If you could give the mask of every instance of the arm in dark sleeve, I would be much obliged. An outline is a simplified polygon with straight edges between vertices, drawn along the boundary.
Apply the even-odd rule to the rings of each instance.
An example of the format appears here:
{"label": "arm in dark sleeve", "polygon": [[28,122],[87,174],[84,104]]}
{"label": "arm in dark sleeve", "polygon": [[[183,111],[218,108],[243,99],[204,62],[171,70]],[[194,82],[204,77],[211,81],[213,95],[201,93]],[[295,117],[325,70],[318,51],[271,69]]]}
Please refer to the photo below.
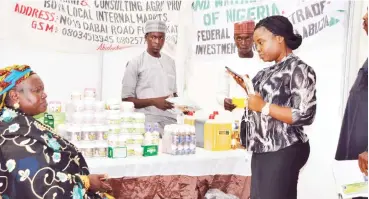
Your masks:
{"label": "arm in dark sleeve", "polygon": [[290,89],[291,87],[292,121],[292,125],[310,125],[314,120],[316,112],[316,75],[313,69],[309,66],[305,64],[298,64],[292,72]]}

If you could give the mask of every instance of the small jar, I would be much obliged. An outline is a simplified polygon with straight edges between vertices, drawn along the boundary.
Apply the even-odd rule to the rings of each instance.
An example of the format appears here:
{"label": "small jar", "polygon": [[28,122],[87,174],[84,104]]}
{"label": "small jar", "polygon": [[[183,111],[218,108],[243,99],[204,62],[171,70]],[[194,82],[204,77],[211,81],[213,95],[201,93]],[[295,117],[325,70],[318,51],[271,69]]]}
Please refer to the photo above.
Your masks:
{"label": "small jar", "polygon": [[81,125],[83,124],[83,120],[84,116],[83,113],[79,112],[75,112],[74,114],[73,112],[72,118],[73,124],[76,125]]}
{"label": "small jar", "polygon": [[135,156],[139,156],[137,157],[143,156],[143,148],[141,146],[137,146],[134,148],[135,154]]}
{"label": "small jar", "polygon": [[93,123],[94,118],[94,114],[90,112],[84,112],[83,115],[83,124],[86,125],[92,125]]}
{"label": "small jar", "polygon": [[81,129],[79,127],[75,126],[71,126],[67,128],[67,134],[66,139],[73,143],[79,143],[77,142],[81,141]]}
{"label": "small jar", "polygon": [[134,122],[136,123],[140,123],[144,124],[145,122],[145,115],[146,114],[137,112],[135,113],[134,114]]}
{"label": "small jar", "polygon": [[118,137],[119,141],[119,145],[117,146],[122,147],[123,147],[127,145],[127,141],[129,140],[130,136],[129,134],[125,134],[121,133],[120,135],[119,133],[119,139]]}
{"label": "small jar", "polygon": [[134,123],[135,129],[135,133],[142,134],[146,133],[145,132],[145,127],[144,123],[136,123],[135,125]]}
{"label": "small jar", "polygon": [[91,126],[86,126],[88,127],[83,127],[82,130],[82,139],[80,140],[85,141],[95,141],[96,139],[96,135],[95,128]]}
{"label": "small jar", "polygon": [[132,134],[133,144],[135,144],[142,145],[144,140],[144,136],[141,134],[134,134],[133,136]]}
{"label": "small jar", "polygon": [[130,145],[134,144],[134,139],[133,135],[128,135],[126,142],[126,145]]}
{"label": "small jar", "polygon": [[74,101],[78,101],[82,99],[82,96],[80,92],[75,92],[71,93],[71,100]]}
{"label": "small jar", "polygon": [[109,133],[113,133],[117,134],[120,133],[121,130],[120,125],[109,125]]}
{"label": "small jar", "polygon": [[95,109],[94,104],[95,106],[95,101],[93,100],[84,100],[84,111],[93,112]]}
{"label": "small jar", "polygon": [[81,147],[79,148],[84,158],[92,158],[94,154],[94,149],[93,145],[87,143],[79,146]]}
{"label": "small jar", "polygon": [[111,147],[117,147],[119,144],[119,140],[118,140],[119,138],[117,134],[108,134],[108,145]]}
{"label": "small jar", "polygon": [[125,125],[127,130],[127,134],[128,133],[132,134],[136,132],[135,129],[136,131],[135,126],[135,125],[131,123],[126,123]]}
{"label": "small jar", "polygon": [[94,119],[93,123],[96,125],[105,125],[106,119],[106,114],[103,112],[95,112],[94,115]]}
{"label": "small jar", "polygon": [[95,145],[94,150],[94,155],[92,156],[100,158],[105,157],[107,157],[108,148],[107,144],[101,143],[99,143]]}
{"label": "small jar", "polygon": [[85,88],[84,91],[84,98],[87,99],[85,98],[91,99],[95,99],[96,97],[96,89],[92,88]]}
{"label": "small jar", "polygon": [[121,121],[119,113],[110,113],[108,116],[108,124],[111,125],[118,125],[122,122]]}
{"label": "small jar", "polygon": [[123,112],[134,112],[134,104],[131,102],[130,102],[125,101],[121,102],[120,106],[120,110]]}
{"label": "small jar", "polygon": [[51,113],[59,113],[61,112],[61,108],[62,106],[60,101],[52,101],[48,103],[48,112]]}
{"label": "small jar", "polygon": [[132,123],[133,119],[132,113],[127,112],[123,112],[120,114],[121,122],[124,123]]}
{"label": "small jar", "polygon": [[94,105],[95,111],[96,112],[103,112],[105,109],[105,102],[101,101],[95,101],[95,107]]}
{"label": "small jar", "polygon": [[77,100],[79,101],[73,101],[72,104],[73,108],[73,112],[82,112],[84,108],[84,104],[82,100]]}
{"label": "small jar", "polygon": [[107,101],[106,104],[106,110],[120,110],[120,100],[115,99],[111,99]]}
{"label": "small jar", "polygon": [[97,126],[95,127],[96,133],[96,140],[101,141],[107,141],[108,135],[108,131],[105,126]]}

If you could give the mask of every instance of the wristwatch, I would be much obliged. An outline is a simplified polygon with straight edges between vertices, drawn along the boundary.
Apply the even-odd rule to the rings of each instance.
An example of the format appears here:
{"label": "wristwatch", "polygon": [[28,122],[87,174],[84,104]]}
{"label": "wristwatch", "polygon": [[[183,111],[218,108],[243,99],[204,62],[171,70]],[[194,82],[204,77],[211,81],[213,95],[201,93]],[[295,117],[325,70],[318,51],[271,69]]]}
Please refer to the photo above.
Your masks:
{"label": "wristwatch", "polygon": [[264,107],[262,108],[261,113],[264,115],[269,115],[270,109],[270,103],[266,103]]}

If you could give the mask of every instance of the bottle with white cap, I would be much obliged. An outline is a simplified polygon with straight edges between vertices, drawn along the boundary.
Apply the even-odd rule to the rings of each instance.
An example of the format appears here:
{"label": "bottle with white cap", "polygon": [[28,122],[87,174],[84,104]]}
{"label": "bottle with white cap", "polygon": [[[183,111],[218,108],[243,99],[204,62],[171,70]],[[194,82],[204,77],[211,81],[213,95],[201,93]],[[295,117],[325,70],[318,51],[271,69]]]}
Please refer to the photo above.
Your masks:
{"label": "bottle with white cap", "polygon": [[159,145],[160,137],[159,128],[159,124],[157,123],[155,123],[154,126],[152,133],[153,140],[153,144],[155,145]]}

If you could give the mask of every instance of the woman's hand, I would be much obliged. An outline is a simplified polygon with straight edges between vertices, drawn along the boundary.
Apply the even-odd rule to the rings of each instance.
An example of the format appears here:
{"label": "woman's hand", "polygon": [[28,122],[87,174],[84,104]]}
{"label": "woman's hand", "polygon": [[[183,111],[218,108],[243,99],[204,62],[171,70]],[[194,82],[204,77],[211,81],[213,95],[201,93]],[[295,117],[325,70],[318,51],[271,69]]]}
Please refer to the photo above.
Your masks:
{"label": "woman's hand", "polygon": [[110,185],[105,182],[104,182],[108,177],[107,175],[101,174],[92,174],[88,175],[90,182],[90,186],[89,190],[93,191],[94,192],[103,192],[110,191],[112,189]]}
{"label": "woman's hand", "polygon": [[[238,76],[231,72],[227,70],[227,72],[231,75],[238,85],[239,85],[247,92],[246,86],[244,80]],[[245,75],[245,77],[248,77],[248,75]]]}
{"label": "woman's hand", "polygon": [[259,93],[255,93],[255,95],[251,95],[251,93],[248,97],[248,101],[247,99],[248,105],[248,109],[252,110],[253,111],[261,112],[262,108],[264,107],[266,103],[260,95]]}

